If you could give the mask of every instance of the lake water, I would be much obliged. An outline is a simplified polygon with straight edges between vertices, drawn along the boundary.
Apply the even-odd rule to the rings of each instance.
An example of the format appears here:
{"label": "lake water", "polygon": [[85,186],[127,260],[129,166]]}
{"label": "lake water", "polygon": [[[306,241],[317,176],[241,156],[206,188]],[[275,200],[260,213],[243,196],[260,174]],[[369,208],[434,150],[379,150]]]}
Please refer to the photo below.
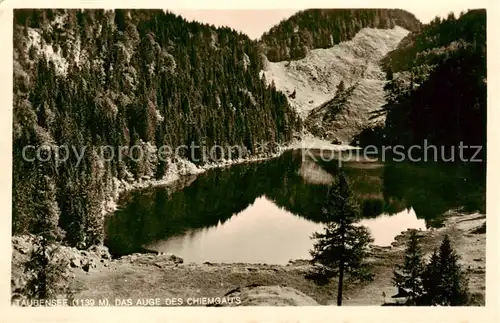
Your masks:
{"label": "lake water", "polygon": [[[188,262],[237,262],[283,264],[293,259],[307,259],[313,243],[309,236],[323,228],[321,211],[329,184],[339,171],[337,162],[316,162],[296,152],[287,152],[277,159],[213,170],[181,184],[179,189],[158,187],[129,193],[120,200],[121,208],[106,220],[106,244],[113,255],[118,256],[146,250],[176,254]],[[362,208],[362,218],[358,223],[369,228],[374,239],[374,244],[383,246],[391,245],[396,235],[409,228],[422,229],[439,225],[441,214],[447,210],[463,206],[473,209],[481,206],[483,196],[477,193],[481,184],[467,169],[437,165],[395,164],[372,162],[344,162],[342,167]]]}

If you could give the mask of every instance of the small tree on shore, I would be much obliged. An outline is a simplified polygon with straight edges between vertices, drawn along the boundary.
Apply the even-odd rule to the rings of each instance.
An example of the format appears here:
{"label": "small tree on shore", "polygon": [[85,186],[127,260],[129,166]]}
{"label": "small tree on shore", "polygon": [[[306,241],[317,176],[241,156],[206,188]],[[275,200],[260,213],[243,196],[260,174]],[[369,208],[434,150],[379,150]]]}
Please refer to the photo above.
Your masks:
{"label": "small tree on shore", "polygon": [[408,299],[408,304],[415,305],[417,301],[424,293],[422,278],[424,270],[424,265],[422,251],[420,245],[420,238],[418,235],[417,231],[411,231],[409,238],[407,241],[403,265],[396,265],[396,270],[394,270],[394,274],[393,281],[396,287],[406,290],[409,294]]}
{"label": "small tree on shore", "polygon": [[314,244],[313,250],[310,251],[313,263],[322,265],[327,279],[336,275],[338,279],[337,302],[338,307],[342,305],[342,298],[344,274],[348,272],[351,276],[363,279],[371,278],[366,264],[364,260],[366,256],[366,250],[368,246],[373,240],[368,229],[362,226],[356,225],[360,212],[360,207],[355,199],[346,179],[342,172],[336,181],[330,188],[323,212],[327,220],[324,232],[317,232],[313,234],[312,239],[317,240]]}

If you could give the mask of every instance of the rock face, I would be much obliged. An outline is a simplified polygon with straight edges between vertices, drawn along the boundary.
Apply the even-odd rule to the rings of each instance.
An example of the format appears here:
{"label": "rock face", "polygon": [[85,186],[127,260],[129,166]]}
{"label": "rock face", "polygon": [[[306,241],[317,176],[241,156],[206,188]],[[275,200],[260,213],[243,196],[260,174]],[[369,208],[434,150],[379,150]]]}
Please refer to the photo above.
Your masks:
{"label": "rock face", "polygon": [[[51,261],[67,265],[67,272],[82,270],[85,272],[89,272],[99,266],[107,267],[112,259],[107,247],[103,246],[93,246],[86,250],[79,250],[75,248],[60,245]],[[12,247],[13,251],[12,256],[11,271],[12,269],[11,288],[12,292],[22,291],[30,278],[30,273],[25,272],[24,267],[29,258],[34,245],[34,236],[30,235],[16,236],[12,237]]]}
{"label": "rock face", "polygon": [[12,246],[13,250],[18,251],[20,254],[25,255],[30,253],[33,248],[33,243],[34,237],[30,235],[25,235],[27,236],[16,236],[12,237]]}
{"label": "rock face", "polygon": [[317,306],[319,305],[315,300],[303,293],[291,287],[279,286],[261,286],[249,285],[251,286],[241,287],[231,291],[224,296],[227,297],[239,297],[241,301],[238,305],[232,304],[230,306]]}
{"label": "rock face", "polygon": [[155,264],[155,266],[158,266],[174,264],[181,264],[185,261],[181,257],[168,253],[167,254],[161,253],[157,254],[153,253],[135,253],[133,254],[127,255],[119,258],[118,261],[133,264]]}
{"label": "rock face", "polygon": [[91,246],[90,251],[91,251],[97,254],[100,258],[108,260],[111,259],[111,256],[107,247],[101,245]]}

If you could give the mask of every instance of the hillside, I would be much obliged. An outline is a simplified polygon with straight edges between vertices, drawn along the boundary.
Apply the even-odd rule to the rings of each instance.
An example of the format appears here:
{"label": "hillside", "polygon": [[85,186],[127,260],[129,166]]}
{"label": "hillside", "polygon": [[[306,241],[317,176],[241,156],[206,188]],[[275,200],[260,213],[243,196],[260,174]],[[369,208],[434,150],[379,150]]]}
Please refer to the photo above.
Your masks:
{"label": "hillside", "polygon": [[[56,240],[63,239],[72,246],[87,247],[103,240],[102,202],[111,191],[116,180],[129,179],[137,181],[150,178],[160,179],[171,171],[179,157],[203,164],[221,156],[206,156],[199,148],[194,154],[168,155],[162,159],[157,158],[158,147],[167,146],[173,150],[184,145],[210,148],[215,144],[225,147],[237,145],[246,149],[241,156],[235,153],[233,159],[258,153],[259,143],[282,144],[288,142],[300,127],[300,122],[288,104],[285,96],[263,82],[258,76],[263,64],[258,46],[246,36],[228,28],[220,28],[187,21],[180,17],[160,10],[22,10],[14,11],[13,196],[13,234],[51,232]],[[72,154],[63,162],[27,161],[22,155],[22,148],[27,146],[44,147],[44,157],[64,145],[78,151],[86,150],[81,159]],[[111,158],[98,148],[104,146],[125,149],[120,158]]]}
{"label": "hillside", "polygon": [[391,29],[398,26],[411,31],[419,30],[421,24],[414,15],[406,11],[398,9],[308,9],[297,13],[272,28],[261,37],[262,48],[270,61],[275,62],[287,60],[295,60],[304,58],[309,51],[320,48],[329,48],[335,45],[352,39],[358,32],[364,28]]}
{"label": "hillside", "polygon": [[[296,108],[302,118],[307,119],[305,125],[314,135],[331,139],[335,138],[344,143],[349,143],[352,138],[366,126],[370,124],[369,118],[371,112],[379,109],[385,102],[383,89],[385,82],[385,75],[379,63],[384,58],[386,54],[395,49],[400,41],[409,33],[406,29],[397,26],[391,29],[364,28],[350,40],[326,49],[316,49],[309,52],[305,58],[288,62],[267,63],[263,72],[267,82],[274,83],[277,89],[287,94],[290,104]],[[337,87],[341,81],[350,89],[341,110],[337,111],[338,115],[329,115],[330,120],[323,119],[337,93]]]}
{"label": "hillside", "polygon": [[486,10],[472,10],[456,18],[452,13],[444,20],[437,18],[419,32],[408,35],[394,51],[390,52],[384,60],[384,67],[387,72],[387,103],[383,109],[388,113],[384,131],[386,144],[411,146],[409,145],[422,144],[425,139],[431,144],[448,147],[467,146],[482,146],[481,150],[476,156],[476,149],[466,149],[463,156],[472,158],[475,154],[475,161],[486,157],[486,102],[487,84],[486,61]]}

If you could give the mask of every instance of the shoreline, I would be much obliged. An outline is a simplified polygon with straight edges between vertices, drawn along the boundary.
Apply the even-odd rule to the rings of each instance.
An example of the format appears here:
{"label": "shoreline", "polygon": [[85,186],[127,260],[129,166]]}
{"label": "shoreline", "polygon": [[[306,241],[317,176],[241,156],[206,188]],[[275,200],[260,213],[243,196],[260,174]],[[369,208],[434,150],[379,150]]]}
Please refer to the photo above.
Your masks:
{"label": "shoreline", "polygon": [[135,179],[128,181],[124,179],[120,180],[114,176],[113,181],[113,189],[102,203],[103,205],[102,215],[106,217],[118,209],[118,201],[123,193],[149,188],[175,185],[178,182],[191,176],[197,176],[213,169],[222,168],[242,164],[275,159],[289,149],[285,149],[264,157],[260,156],[245,158],[241,158],[234,160],[225,160],[219,163],[209,163],[202,166],[198,166],[187,160],[180,158],[169,164],[169,169],[162,179],[152,179],[147,176],[140,179]]}
{"label": "shoreline", "polygon": [[169,163],[169,168],[166,174],[160,179],[152,179],[148,176],[138,179],[133,178],[129,181],[124,179],[120,180],[114,176],[113,181],[113,189],[106,197],[102,203],[102,215],[107,216],[117,210],[120,197],[123,193],[139,190],[147,188],[175,185],[175,183],[191,176],[197,176],[210,170],[248,163],[270,160],[280,157],[284,153],[290,150],[307,149],[316,149],[336,151],[340,151],[360,148],[348,145],[340,145],[332,144],[326,140],[320,139],[310,135],[305,135],[300,139],[293,140],[285,146],[278,146],[278,152],[265,154],[230,160],[225,159],[221,162],[214,162],[199,166],[185,159],[178,158],[173,162]]}
{"label": "shoreline", "polygon": [[[136,253],[112,260],[106,247],[96,246],[86,251],[68,247],[61,247],[61,255],[70,261],[69,271],[73,278],[71,287],[77,298],[98,299],[107,298],[111,304],[116,299],[127,299],[133,302],[146,298],[173,298],[222,297],[235,292],[246,300],[238,305],[275,305],[284,302],[280,305],[311,305],[311,299],[319,305],[335,305],[336,285],[335,279],[323,286],[318,285],[305,277],[312,267],[308,260],[292,260],[286,265],[240,263],[184,263],[183,258],[170,254],[152,254]],[[486,215],[478,213],[465,213],[455,210],[444,213],[445,218],[443,228],[422,230],[422,249],[426,258],[439,245],[444,235],[448,233],[456,251],[461,257],[460,262],[468,274],[470,291],[473,296],[473,306],[485,306],[485,256],[486,236],[485,231]],[[374,281],[363,283],[352,281],[346,276],[344,305],[379,305],[395,301],[390,297],[398,292],[391,281],[394,264],[402,262],[407,234],[412,230],[408,230],[400,233],[390,246],[383,247],[371,245],[367,260],[373,267]],[[13,237],[12,286],[22,286],[24,280],[22,269],[15,265],[26,259],[29,247],[29,239],[22,237]]]}

